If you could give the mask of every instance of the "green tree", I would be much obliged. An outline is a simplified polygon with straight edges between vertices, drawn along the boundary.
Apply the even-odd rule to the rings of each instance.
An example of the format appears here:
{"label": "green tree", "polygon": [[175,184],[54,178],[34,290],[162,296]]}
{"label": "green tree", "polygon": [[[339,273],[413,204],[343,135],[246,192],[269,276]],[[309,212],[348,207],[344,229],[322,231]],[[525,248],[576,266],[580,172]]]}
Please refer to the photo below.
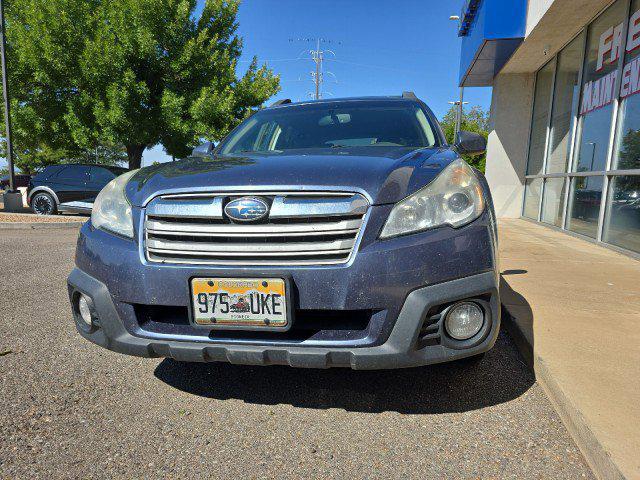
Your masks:
{"label": "green tree", "polygon": [[635,169],[640,168],[640,130],[635,130],[629,129],[623,138],[622,148],[619,154],[619,162],[617,168],[621,170],[628,169]]}
{"label": "green tree", "polygon": [[[14,159],[16,167],[23,173],[32,174],[44,167],[55,164],[64,163],[77,163],[81,162],[111,165],[121,165],[127,161],[127,155],[123,146],[114,145],[109,143],[102,143],[90,150],[85,150],[74,148],[70,150],[63,148],[55,148],[45,144],[26,146],[23,142],[22,147],[24,148],[14,151]],[[6,158],[4,145],[0,149],[0,156]]]}
{"label": "green tree", "polygon": [[[622,170],[640,168],[640,130],[635,130],[629,129],[623,138],[622,147],[619,156],[617,169]],[[631,175],[627,176],[621,176],[617,177],[616,184],[617,188],[622,191],[627,191],[638,190],[640,187],[640,177]]]}
{"label": "green tree", "polygon": [[[467,111],[463,111],[463,116],[461,124],[461,130],[478,133],[487,138],[489,131],[489,115],[480,106],[475,106]],[[454,142],[456,118],[458,107],[453,104],[440,122],[448,143],[453,144]],[[462,156],[468,163],[483,172],[485,171],[486,158],[486,154],[474,157],[470,156]]]}
{"label": "green tree", "polygon": [[112,159],[124,148],[130,168],[139,168],[144,149],[161,143],[169,155],[183,157],[202,139],[218,140],[279,89],[279,78],[254,58],[244,75],[236,76],[237,62],[242,50],[242,40],[236,35],[238,0],[207,0],[199,19],[194,16],[197,0],[13,0],[7,9],[12,103],[18,157],[24,152],[33,152],[45,146],[54,151],[65,151],[72,157],[83,157],[97,151],[112,151],[104,157]]}

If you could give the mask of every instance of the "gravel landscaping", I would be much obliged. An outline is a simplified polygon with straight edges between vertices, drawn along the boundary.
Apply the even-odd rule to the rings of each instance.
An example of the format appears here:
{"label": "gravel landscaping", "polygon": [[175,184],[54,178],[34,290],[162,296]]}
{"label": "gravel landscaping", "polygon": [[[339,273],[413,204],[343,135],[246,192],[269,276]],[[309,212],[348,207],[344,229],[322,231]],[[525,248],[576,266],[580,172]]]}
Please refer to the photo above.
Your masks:
{"label": "gravel landscaping", "polygon": [[0,223],[58,223],[81,222],[87,219],[87,216],[77,215],[54,215],[48,216],[36,215],[32,213],[14,213],[0,212]]}
{"label": "gravel landscaping", "polygon": [[26,208],[21,212],[15,213],[4,212],[4,206],[1,194],[0,195],[0,223],[57,223],[82,222],[86,220],[89,216],[81,215],[56,215],[46,216],[36,215]]}

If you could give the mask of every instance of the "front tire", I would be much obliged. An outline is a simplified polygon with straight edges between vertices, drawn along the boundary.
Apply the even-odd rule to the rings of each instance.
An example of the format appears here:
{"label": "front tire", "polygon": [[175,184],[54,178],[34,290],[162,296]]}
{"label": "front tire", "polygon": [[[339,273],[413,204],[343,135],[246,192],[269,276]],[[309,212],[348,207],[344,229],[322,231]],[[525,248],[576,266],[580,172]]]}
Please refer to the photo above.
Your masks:
{"label": "front tire", "polygon": [[40,215],[53,215],[57,213],[57,208],[56,203],[54,199],[50,194],[43,192],[39,192],[32,198],[31,205],[32,210],[35,214]]}

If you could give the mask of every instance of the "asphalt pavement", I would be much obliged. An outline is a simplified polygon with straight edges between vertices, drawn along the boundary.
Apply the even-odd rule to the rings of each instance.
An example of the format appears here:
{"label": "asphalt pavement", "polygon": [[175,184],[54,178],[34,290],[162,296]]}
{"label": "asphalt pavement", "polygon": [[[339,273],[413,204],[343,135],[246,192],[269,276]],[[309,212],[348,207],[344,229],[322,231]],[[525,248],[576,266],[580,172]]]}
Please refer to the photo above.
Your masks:
{"label": "asphalt pavement", "polygon": [[543,392],[504,332],[482,363],[472,368],[453,364],[397,371],[303,370],[284,367],[251,367],[222,364],[181,364],[171,360],[134,358],[112,353],[83,340],[75,331],[68,304],[65,279],[72,267],[77,229],[64,228],[43,230],[0,230],[0,478],[245,478],[593,478],[590,470]]}

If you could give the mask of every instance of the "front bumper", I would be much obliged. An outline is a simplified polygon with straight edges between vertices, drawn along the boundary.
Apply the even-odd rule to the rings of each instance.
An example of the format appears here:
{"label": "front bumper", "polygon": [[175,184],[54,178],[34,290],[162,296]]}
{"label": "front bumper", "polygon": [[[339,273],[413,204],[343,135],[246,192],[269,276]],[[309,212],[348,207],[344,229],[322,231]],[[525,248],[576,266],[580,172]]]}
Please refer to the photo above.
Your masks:
{"label": "front bumper", "polygon": [[[274,267],[230,267],[152,263],[147,261],[141,240],[143,211],[134,208],[134,222],[140,226],[135,240],[124,239],[94,228],[89,221],[81,228],[76,254],[76,268],[68,278],[71,300],[80,291],[92,298],[100,327],[89,329],[77,322],[81,334],[90,341],[119,352],[146,357],[169,357],[186,361],[223,361],[248,364],[282,364],[304,367],[344,366],[361,369],[408,367],[448,361],[481,353],[491,348],[498,333],[500,318],[494,225],[488,211],[470,225],[457,229],[447,227],[382,241],[378,236],[392,205],[373,206],[356,253],[348,263],[337,265]],[[291,332],[260,334],[247,332],[223,333],[192,325],[188,322],[189,282],[192,277],[244,277],[286,277],[291,288],[294,317]],[[487,327],[471,341],[457,344],[445,335],[439,315],[452,302],[472,298],[481,299],[488,319]],[[365,318],[364,322],[351,326],[355,318]],[[309,333],[313,321],[319,327]]]}
{"label": "front bumper", "polygon": [[[488,272],[421,288],[413,291],[408,295],[387,340],[380,345],[368,347],[320,347],[268,344],[218,344],[211,342],[143,338],[132,334],[125,327],[106,285],[78,269],[74,269],[68,280],[71,300],[76,292],[82,292],[92,298],[96,316],[99,320],[99,327],[90,328],[76,320],[78,330],[84,338],[113,351],[141,357],[169,357],[181,361],[220,361],[238,364],[265,365],[284,365],[313,368],[348,367],[355,369],[386,369],[418,366],[455,360],[485,352],[494,345],[500,327],[500,313],[497,278],[494,272]],[[471,297],[486,298],[488,327],[476,340],[462,348],[444,336],[441,319],[429,332],[439,332],[440,344],[428,345],[422,343],[423,324],[433,307]]]}

